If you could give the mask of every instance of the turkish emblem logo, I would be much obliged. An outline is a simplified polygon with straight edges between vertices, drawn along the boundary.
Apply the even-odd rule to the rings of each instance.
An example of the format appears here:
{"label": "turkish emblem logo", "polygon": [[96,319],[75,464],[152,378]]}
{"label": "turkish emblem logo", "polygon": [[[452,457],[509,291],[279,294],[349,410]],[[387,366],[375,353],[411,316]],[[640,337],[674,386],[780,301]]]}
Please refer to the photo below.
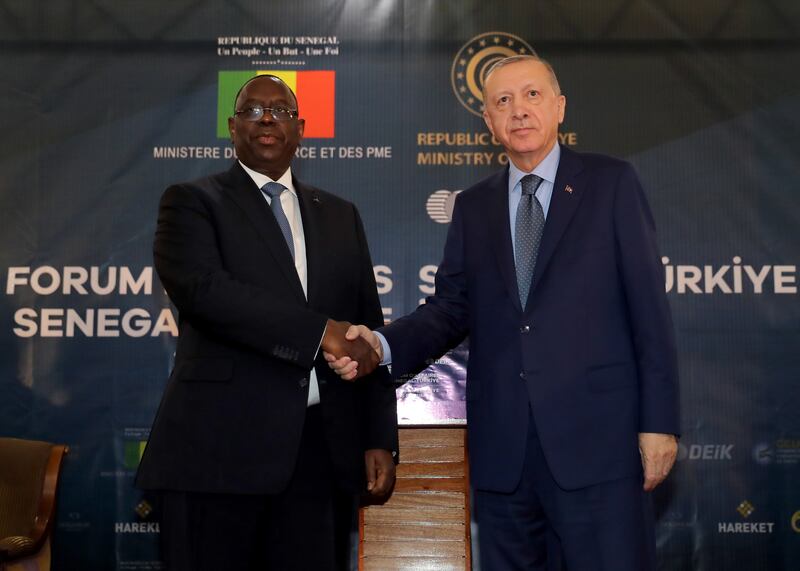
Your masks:
{"label": "turkish emblem logo", "polygon": [[481,116],[483,111],[482,87],[487,72],[496,61],[515,55],[537,55],[529,44],[517,36],[503,32],[487,32],[474,37],[461,47],[453,61],[451,69],[451,83],[455,94],[460,103],[474,115]]}

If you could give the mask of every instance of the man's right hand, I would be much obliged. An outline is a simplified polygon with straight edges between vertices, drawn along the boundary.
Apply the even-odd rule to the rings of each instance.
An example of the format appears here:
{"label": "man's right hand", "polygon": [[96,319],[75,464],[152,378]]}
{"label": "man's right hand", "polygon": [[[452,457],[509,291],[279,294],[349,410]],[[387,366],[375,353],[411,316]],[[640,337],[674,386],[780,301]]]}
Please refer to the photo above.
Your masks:
{"label": "man's right hand", "polygon": [[[324,355],[329,364],[343,380],[351,381],[371,373],[380,364],[382,357],[382,351],[380,343],[371,331],[363,326],[353,326],[349,323],[328,319],[326,330],[322,340],[321,346]],[[359,328],[363,328],[374,340],[378,347],[366,336],[361,336]],[[331,363],[340,363],[339,369],[345,371],[341,373]]]}
{"label": "man's right hand", "polygon": [[[374,367],[366,373],[362,371],[363,365],[358,359],[351,355],[337,356],[335,353],[325,350],[324,355],[330,367],[344,380],[353,380],[372,371]],[[354,342],[361,341],[367,343],[378,359],[378,365],[383,359],[383,348],[377,336],[370,329],[363,325],[351,325],[347,331],[345,337],[347,341]]]}

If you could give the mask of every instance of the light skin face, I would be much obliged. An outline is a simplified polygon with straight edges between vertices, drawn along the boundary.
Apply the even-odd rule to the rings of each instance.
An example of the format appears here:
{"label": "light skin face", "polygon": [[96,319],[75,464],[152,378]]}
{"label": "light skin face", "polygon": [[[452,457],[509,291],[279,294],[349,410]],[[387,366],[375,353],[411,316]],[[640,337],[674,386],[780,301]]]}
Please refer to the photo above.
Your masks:
{"label": "light skin face", "polygon": [[[287,121],[275,121],[267,111],[259,121],[246,121],[241,114],[228,119],[229,132],[238,157],[246,166],[271,178],[276,181],[289,167],[297,147],[302,139],[304,128],[304,120],[297,118]],[[297,102],[290,89],[282,82],[271,77],[265,76],[250,81],[242,90],[236,102],[236,110],[241,110],[256,104],[271,108],[280,107],[297,110]]]}
{"label": "light skin face", "polygon": [[531,60],[511,63],[494,71],[486,80],[484,87],[484,119],[491,133],[504,147],[515,166],[526,172],[531,172],[547,155],[557,142],[558,128],[565,117],[566,97],[557,94],[546,66],[539,61]]}

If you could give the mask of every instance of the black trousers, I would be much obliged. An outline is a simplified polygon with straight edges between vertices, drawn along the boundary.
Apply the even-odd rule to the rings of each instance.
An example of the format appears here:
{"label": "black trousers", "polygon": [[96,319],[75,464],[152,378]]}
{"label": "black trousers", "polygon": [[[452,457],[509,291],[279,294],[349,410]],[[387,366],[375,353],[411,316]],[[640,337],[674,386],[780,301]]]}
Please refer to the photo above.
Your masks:
{"label": "black trousers", "polygon": [[259,571],[349,571],[350,532],[355,512],[355,497],[339,489],[335,482],[328,450],[324,442],[323,427],[319,405],[308,409],[295,472],[288,488],[279,494],[261,495],[243,495],[166,491],[161,493],[161,549],[168,571],[220,571],[228,569]]}

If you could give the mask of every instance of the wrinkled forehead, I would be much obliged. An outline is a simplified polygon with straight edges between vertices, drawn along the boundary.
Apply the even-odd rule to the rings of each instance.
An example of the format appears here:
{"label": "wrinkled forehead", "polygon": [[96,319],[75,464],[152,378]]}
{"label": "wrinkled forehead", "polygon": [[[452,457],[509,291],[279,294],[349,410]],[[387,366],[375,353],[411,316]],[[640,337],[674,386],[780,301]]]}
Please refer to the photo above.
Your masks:
{"label": "wrinkled forehead", "polygon": [[527,60],[512,63],[502,66],[489,75],[484,84],[486,92],[493,92],[528,84],[533,84],[550,81],[548,69],[542,62],[534,60]]}
{"label": "wrinkled forehead", "polygon": [[253,101],[265,103],[285,103],[296,107],[296,99],[290,88],[281,80],[272,76],[259,76],[251,80],[243,86],[236,101],[237,105],[249,101]]}

